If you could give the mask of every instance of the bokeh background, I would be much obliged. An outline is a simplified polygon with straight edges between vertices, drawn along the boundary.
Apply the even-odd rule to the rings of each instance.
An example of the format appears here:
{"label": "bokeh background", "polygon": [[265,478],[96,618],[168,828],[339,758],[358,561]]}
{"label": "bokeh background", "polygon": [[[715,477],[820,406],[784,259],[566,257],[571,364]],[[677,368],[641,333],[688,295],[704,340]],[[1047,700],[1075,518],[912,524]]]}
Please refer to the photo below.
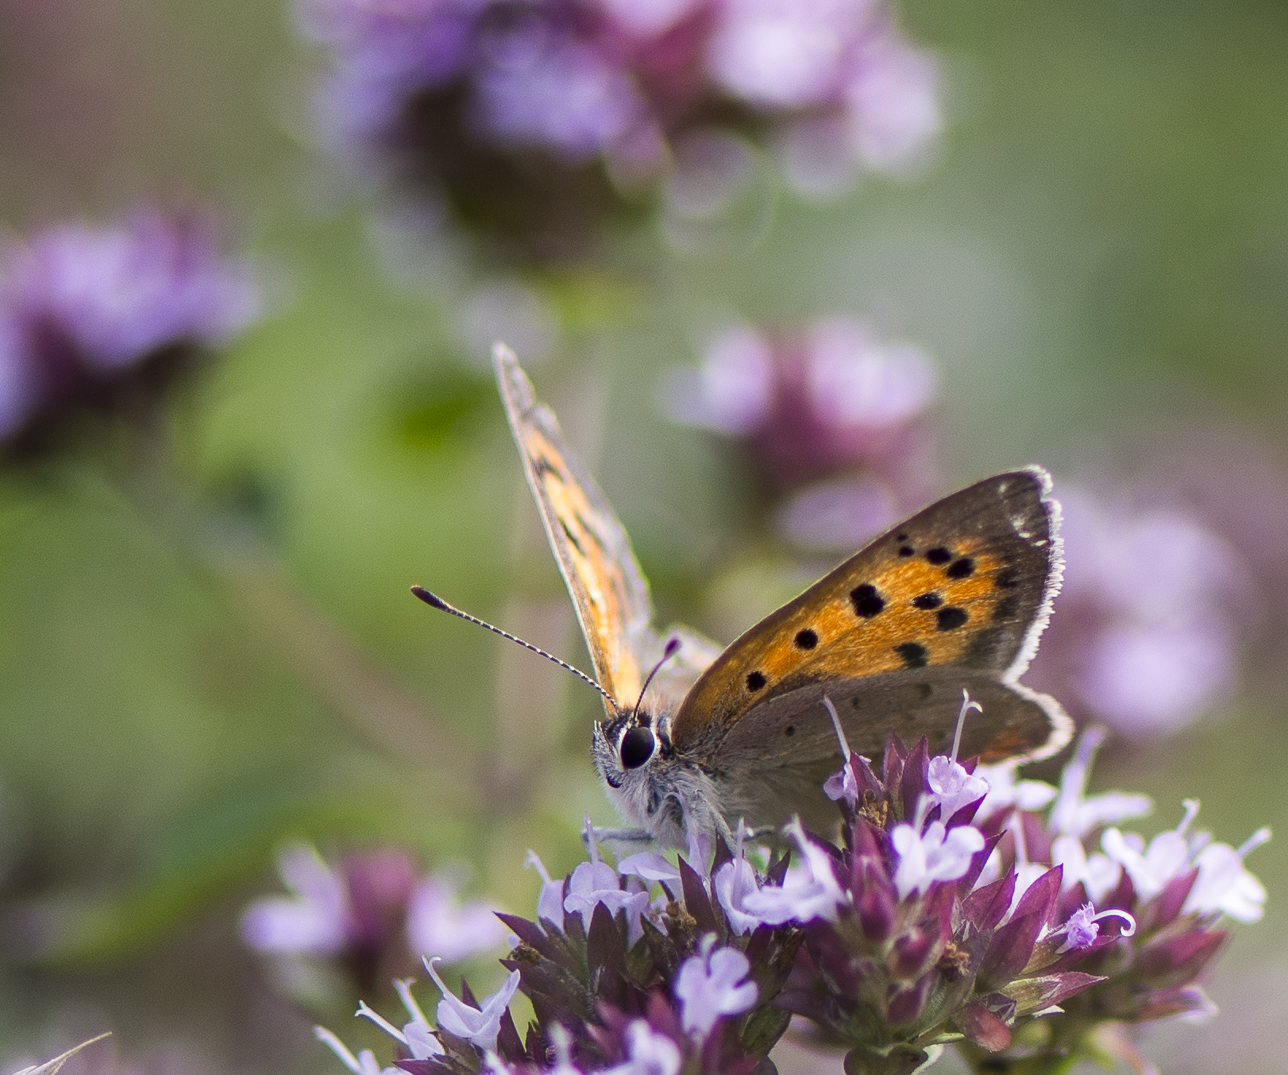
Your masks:
{"label": "bokeh background", "polygon": [[[402,847],[469,896],[527,914],[540,878],[521,864],[529,847],[555,872],[579,862],[582,815],[613,823],[586,752],[596,696],[535,658],[415,602],[415,582],[584,666],[588,663],[520,471],[486,361],[492,338],[512,342],[627,523],[664,622],[681,619],[726,642],[842,556],[826,510],[793,500],[810,482],[774,472],[752,438],[703,428],[692,379],[733,325],[758,325],[785,341],[819,318],[852,317],[934,378],[909,414],[908,439],[856,458],[854,498],[875,519],[1010,466],[1041,461],[1070,495],[1070,589],[1031,679],[1052,686],[1079,716],[1114,726],[1095,784],[1150,792],[1158,805],[1146,833],[1174,826],[1183,796],[1202,800],[1201,823],[1235,845],[1263,823],[1288,833],[1285,608],[1288,580],[1288,8],[1258,0],[1222,4],[907,0],[897,8],[904,33],[937,63],[943,128],[911,175],[868,175],[820,200],[780,182],[764,154],[736,211],[692,233],[661,209],[616,222],[588,255],[541,260],[487,249],[432,209],[366,189],[324,150],[308,102],[324,59],[285,4],[220,0],[0,1],[0,221],[17,236],[61,220],[112,220],[144,200],[213,205],[229,246],[254,264],[262,313],[168,400],[161,463],[90,440],[6,463],[0,486],[0,1055],[11,1069],[110,1027],[122,1069],[206,1073],[339,1071],[310,1033],[316,1019],[361,1042],[334,991],[303,1005],[243,942],[238,920],[252,898],[280,891],[273,854],[301,838],[334,857],[349,849]],[[1144,1047],[1166,1071],[1280,1071],[1288,1037],[1281,1006],[1288,979],[1287,852],[1273,841],[1249,861],[1272,894],[1264,921],[1241,929],[1210,987],[1223,1015],[1205,1027],[1165,1026]],[[466,966],[483,989],[498,975],[483,958]],[[887,464],[917,452],[913,478]]]}

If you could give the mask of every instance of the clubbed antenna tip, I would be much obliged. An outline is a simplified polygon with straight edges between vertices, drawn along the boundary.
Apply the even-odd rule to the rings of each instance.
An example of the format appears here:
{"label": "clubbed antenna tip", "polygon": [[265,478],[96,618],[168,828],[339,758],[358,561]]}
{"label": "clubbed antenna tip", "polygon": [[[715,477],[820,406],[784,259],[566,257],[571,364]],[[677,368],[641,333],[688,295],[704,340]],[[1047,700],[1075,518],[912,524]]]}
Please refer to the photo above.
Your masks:
{"label": "clubbed antenna tip", "polygon": [[443,611],[451,611],[450,606],[440,598],[434,594],[420,586],[412,586],[411,591],[414,595],[427,604],[436,609]]}

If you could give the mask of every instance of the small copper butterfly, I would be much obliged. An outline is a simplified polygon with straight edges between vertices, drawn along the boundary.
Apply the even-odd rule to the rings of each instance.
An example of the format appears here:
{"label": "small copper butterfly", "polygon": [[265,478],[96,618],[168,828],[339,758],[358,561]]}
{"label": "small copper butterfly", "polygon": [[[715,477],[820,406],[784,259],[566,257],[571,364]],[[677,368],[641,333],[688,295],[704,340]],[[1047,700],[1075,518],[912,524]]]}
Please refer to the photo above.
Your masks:
{"label": "small copper butterfly", "polygon": [[[552,412],[536,401],[531,383],[512,352],[498,344],[493,357],[504,406],[555,557],[570,591],[605,703],[606,717],[593,728],[593,758],[611,801],[645,834],[664,843],[682,844],[694,829],[727,833],[740,819],[752,827],[781,824],[794,814],[821,827],[836,815],[821,786],[841,765],[840,747],[823,696],[832,700],[852,750],[869,756],[881,751],[891,730],[909,743],[927,736],[932,753],[950,747],[965,688],[985,714],[965,727],[959,753],[988,761],[1044,759],[1068,743],[1073,725],[1056,700],[1019,683],[1044,629],[1061,574],[1058,503],[1050,498],[1050,477],[1038,466],[998,475],[945,497],[885,533],[723,649],[685,628],[656,631],[649,591],[622,524],[595,483],[570,451]],[[417,590],[431,605],[457,612],[432,594]]]}

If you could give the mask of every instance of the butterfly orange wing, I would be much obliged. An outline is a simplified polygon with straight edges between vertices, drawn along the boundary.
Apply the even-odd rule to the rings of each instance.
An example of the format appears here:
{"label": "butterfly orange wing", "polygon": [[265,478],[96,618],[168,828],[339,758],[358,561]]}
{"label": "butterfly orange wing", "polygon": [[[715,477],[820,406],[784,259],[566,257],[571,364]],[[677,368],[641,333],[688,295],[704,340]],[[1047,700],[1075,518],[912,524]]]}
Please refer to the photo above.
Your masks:
{"label": "butterfly orange wing", "polygon": [[[1018,685],[1047,620],[1061,572],[1057,504],[1048,498],[1049,476],[1037,467],[993,477],[942,499],[879,538],[735,641],[694,684],[673,721],[672,736],[677,750],[745,763],[782,757],[784,767],[839,753],[820,700],[825,692],[838,703],[844,725],[859,751],[879,748],[888,727],[931,736],[935,748],[953,728],[963,686],[987,694],[991,712],[968,724],[964,755],[1047,757],[1069,739],[1069,721],[1055,701]],[[803,729],[801,715],[810,716],[810,734],[785,743]]]}
{"label": "butterfly orange wing", "polygon": [[648,588],[623,526],[599,489],[568,447],[553,412],[536,401],[532,385],[511,350],[498,344],[494,350],[494,364],[504,406],[551,546],[574,603],[575,609],[600,684],[623,709],[634,705],[642,683],[641,665],[660,656],[661,647],[651,627],[652,609]]}

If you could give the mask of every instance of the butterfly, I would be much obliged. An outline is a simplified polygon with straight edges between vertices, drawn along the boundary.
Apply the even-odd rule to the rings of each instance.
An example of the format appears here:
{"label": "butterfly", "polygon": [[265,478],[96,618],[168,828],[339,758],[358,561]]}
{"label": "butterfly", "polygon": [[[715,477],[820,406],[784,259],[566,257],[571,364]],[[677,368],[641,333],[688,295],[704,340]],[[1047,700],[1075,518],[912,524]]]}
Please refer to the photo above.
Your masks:
{"label": "butterfly", "polygon": [[[1035,651],[1061,577],[1058,503],[1050,498],[1050,477],[1038,466],[997,475],[939,500],[886,532],[723,649],[684,627],[656,630],[649,590],[620,519],[566,443],[554,414],[539,401],[512,351],[498,344],[493,358],[504,407],[554,555],[570,592],[607,713],[594,727],[591,754],[609,797],[638,830],[615,832],[682,846],[695,831],[728,833],[740,820],[753,828],[778,825],[794,815],[821,829],[836,813],[821,788],[842,765],[841,746],[823,698],[831,701],[852,751],[864,756],[881,752],[891,731],[909,743],[926,736],[932,753],[948,751],[966,689],[985,715],[965,724],[959,753],[987,761],[1045,759],[1067,744],[1073,726],[1057,701],[1017,682]],[[448,611],[462,613],[417,587],[418,596]]]}

